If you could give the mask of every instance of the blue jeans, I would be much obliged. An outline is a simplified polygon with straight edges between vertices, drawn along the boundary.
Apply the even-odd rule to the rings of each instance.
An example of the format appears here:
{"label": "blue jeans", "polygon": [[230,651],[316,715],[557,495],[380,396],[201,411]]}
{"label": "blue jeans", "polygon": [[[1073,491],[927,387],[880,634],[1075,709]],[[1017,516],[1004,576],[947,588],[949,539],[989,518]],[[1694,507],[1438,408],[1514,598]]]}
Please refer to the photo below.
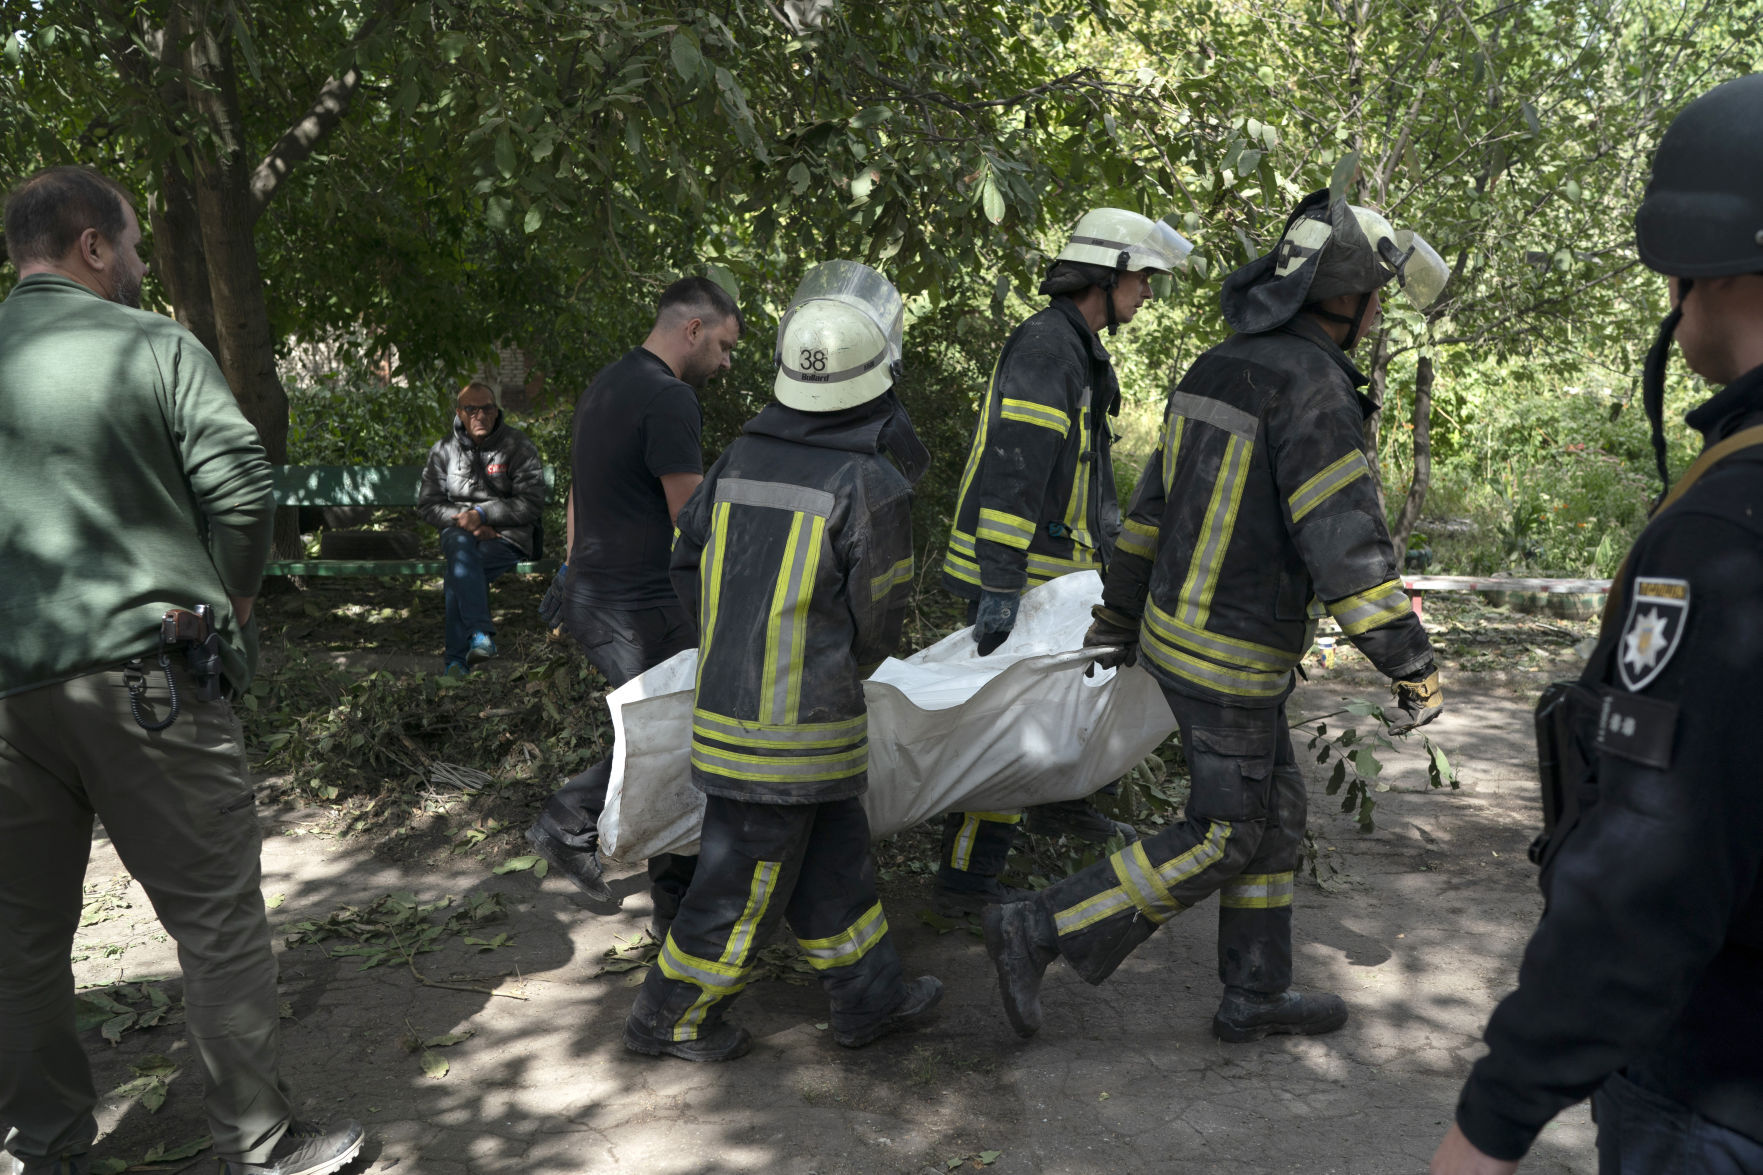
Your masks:
{"label": "blue jeans", "polygon": [[524,553],[503,537],[482,541],[459,527],[447,527],[441,531],[440,539],[444,563],[443,573],[445,602],[445,661],[447,665],[464,665],[472,634],[480,632],[493,635],[495,630],[489,611],[488,583],[522,560]]}
{"label": "blue jeans", "polygon": [[1689,1107],[1619,1073],[1612,1075],[1594,1096],[1601,1175],[1763,1175],[1763,1143],[1704,1118]]}

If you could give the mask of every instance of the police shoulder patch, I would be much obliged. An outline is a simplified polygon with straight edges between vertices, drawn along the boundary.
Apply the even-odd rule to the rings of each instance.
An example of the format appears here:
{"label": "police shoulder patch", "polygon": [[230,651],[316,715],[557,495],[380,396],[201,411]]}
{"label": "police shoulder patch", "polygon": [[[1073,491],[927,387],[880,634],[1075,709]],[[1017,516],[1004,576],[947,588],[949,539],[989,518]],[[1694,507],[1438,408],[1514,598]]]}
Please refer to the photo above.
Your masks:
{"label": "police shoulder patch", "polygon": [[1629,610],[1616,654],[1620,681],[1630,691],[1641,691],[1658,676],[1681,643],[1690,604],[1690,585],[1683,579],[1638,577],[1631,582]]}

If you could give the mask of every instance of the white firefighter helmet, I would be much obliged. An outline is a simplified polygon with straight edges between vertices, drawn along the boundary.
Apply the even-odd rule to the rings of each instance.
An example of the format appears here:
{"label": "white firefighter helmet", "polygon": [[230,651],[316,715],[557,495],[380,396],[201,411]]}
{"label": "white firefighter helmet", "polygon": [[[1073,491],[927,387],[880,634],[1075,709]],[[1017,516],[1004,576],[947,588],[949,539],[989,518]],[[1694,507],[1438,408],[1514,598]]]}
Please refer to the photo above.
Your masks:
{"label": "white firefighter helmet", "polygon": [[886,393],[901,375],[903,304],[895,287],[873,269],[855,262],[841,260],[819,264],[803,278],[779,326],[774,393],[780,403],[799,410],[814,412],[838,411],[868,402]]}
{"label": "white firefighter helmet", "polygon": [[1165,222],[1119,208],[1098,208],[1085,213],[1076,224],[1067,243],[1057,256],[1057,261],[1072,261],[1120,271],[1134,272],[1146,270],[1168,274],[1183,266],[1194,246]]}

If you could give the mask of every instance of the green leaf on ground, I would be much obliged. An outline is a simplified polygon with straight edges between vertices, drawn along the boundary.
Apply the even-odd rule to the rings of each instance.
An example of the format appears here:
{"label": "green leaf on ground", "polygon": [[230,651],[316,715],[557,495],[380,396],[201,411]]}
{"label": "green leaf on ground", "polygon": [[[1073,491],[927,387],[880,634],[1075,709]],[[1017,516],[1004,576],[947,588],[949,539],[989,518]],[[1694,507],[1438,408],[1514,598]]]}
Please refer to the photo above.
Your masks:
{"label": "green leaf on ground", "polygon": [[[537,854],[529,854],[512,858],[493,868],[492,873],[498,875],[502,875],[514,872],[533,870],[545,860]],[[537,874],[542,877],[543,873]]]}
{"label": "green leaf on ground", "polygon": [[421,1055],[421,1065],[425,1074],[432,1079],[440,1079],[446,1077],[450,1069],[450,1065],[445,1057],[437,1053],[425,1050]]}
{"label": "green leaf on ground", "polygon": [[163,1143],[151,1147],[141,1159],[141,1164],[172,1163],[192,1158],[212,1145],[212,1138],[205,1135],[173,1147]]}
{"label": "green leaf on ground", "polygon": [[461,1031],[437,1035],[426,1038],[422,1041],[422,1048],[429,1049],[447,1047],[463,1042],[475,1035],[475,1029],[468,1028]]}

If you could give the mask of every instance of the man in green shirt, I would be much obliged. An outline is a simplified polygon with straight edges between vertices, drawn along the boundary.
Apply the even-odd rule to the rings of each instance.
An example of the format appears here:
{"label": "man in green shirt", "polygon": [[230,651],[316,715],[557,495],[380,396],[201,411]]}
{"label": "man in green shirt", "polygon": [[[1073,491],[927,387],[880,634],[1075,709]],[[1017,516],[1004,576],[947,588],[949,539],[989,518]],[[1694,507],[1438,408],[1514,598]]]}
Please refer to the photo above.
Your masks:
{"label": "man in green shirt", "polygon": [[[345,1166],[361,1148],[362,1128],[352,1121],[331,1129],[294,1121],[291,1094],[279,1075],[277,974],[260,887],[260,835],[239,725],[224,692],[248,687],[258,651],[251,613],[272,535],[271,466],[210,353],[174,320],[137,309],[143,273],[138,220],[125,193],[93,171],[59,166],[29,177],[5,202],[6,248],[22,279],[0,307],[0,530],[0,870],[0,1118],[14,1175],[75,1175],[89,1171],[96,1130],[93,1077],[77,1037],[71,957],[95,815],[179,948],[192,1053],[203,1071],[212,1138],[225,1175],[323,1175]],[[191,668],[181,647],[162,658],[162,617],[210,605],[220,680]]]}

